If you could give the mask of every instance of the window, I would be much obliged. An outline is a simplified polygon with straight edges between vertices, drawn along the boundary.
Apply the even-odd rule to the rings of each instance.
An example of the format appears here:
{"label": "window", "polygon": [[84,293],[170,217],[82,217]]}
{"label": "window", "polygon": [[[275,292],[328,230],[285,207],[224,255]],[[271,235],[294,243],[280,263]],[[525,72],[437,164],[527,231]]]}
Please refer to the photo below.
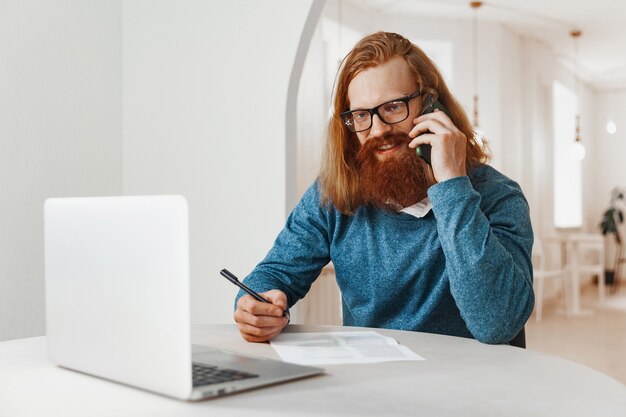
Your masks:
{"label": "window", "polygon": [[554,164],[554,225],[558,228],[582,227],[582,161],[574,157],[573,152],[575,137],[575,119],[577,111],[578,101],[576,94],[556,80],[553,84],[553,100]]}

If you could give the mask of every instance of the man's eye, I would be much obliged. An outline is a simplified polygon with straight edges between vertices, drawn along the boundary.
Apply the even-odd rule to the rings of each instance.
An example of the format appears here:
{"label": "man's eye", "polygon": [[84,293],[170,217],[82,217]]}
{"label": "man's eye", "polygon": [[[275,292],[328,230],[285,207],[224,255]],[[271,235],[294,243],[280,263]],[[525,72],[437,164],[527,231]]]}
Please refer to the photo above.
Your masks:
{"label": "man's eye", "polygon": [[352,114],[354,119],[358,120],[362,120],[368,117],[369,115],[369,113],[364,111],[362,112],[353,112]]}
{"label": "man's eye", "polygon": [[388,104],[384,106],[384,111],[387,112],[396,112],[401,110],[403,105],[403,103],[401,102],[391,102],[393,103],[388,103]]}

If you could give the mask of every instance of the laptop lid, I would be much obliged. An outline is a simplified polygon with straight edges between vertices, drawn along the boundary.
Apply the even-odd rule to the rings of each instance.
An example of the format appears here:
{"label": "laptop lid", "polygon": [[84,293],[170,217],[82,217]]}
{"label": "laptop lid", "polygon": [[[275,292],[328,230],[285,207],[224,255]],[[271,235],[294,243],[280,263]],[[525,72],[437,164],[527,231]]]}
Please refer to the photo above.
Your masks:
{"label": "laptop lid", "polygon": [[48,350],[50,359],[58,365],[177,398],[188,398],[192,391],[188,257],[188,210],[186,200],[179,196],[108,197],[48,199],[44,207],[46,305]]}

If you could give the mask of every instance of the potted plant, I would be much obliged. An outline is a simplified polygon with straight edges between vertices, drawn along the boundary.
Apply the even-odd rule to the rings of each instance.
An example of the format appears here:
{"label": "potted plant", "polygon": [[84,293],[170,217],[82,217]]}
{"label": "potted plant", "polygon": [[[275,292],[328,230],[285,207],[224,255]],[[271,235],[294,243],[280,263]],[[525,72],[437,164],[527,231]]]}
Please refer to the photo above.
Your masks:
{"label": "potted plant", "polygon": [[622,253],[622,238],[620,233],[619,226],[624,220],[624,214],[622,209],[624,197],[624,192],[616,187],[612,192],[609,207],[604,211],[600,227],[601,231],[604,236],[611,234],[613,234],[616,246],[614,265],[612,272],[607,270],[605,274],[606,278],[606,283],[611,285],[616,283],[616,278],[619,279],[618,273],[619,271],[620,265],[624,260],[621,255]]}

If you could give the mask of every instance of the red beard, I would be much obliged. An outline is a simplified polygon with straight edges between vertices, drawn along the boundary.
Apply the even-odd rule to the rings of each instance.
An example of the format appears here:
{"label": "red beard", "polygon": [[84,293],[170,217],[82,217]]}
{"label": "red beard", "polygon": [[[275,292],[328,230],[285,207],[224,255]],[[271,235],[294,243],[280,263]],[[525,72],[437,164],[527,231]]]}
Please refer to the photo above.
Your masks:
{"label": "red beard", "polygon": [[[405,134],[387,136],[367,140],[358,152],[357,157],[359,172],[359,180],[362,203],[384,209],[397,212],[422,200],[426,197],[428,188],[435,183],[428,164],[416,154],[415,149],[408,148],[408,144],[412,139]],[[378,151],[379,147],[390,144],[399,146],[388,154],[382,154]]]}

